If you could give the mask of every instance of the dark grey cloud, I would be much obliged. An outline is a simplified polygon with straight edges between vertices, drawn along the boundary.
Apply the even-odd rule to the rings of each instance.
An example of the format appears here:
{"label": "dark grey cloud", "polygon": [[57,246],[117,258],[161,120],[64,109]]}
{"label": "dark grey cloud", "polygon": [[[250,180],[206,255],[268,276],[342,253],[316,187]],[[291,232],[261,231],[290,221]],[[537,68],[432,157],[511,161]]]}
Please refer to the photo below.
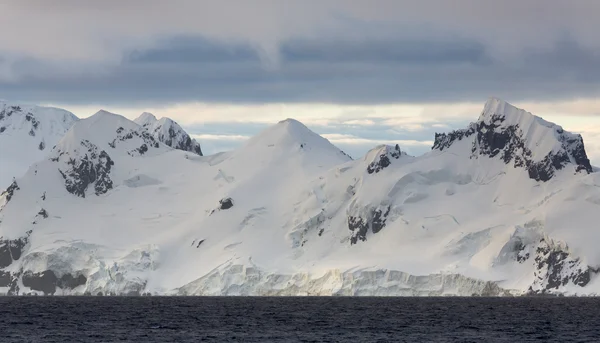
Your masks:
{"label": "dark grey cloud", "polygon": [[164,104],[192,101],[237,103],[282,102],[382,103],[481,100],[492,95],[515,101],[597,96],[600,86],[600,43],[598,39],[600,2],[588,0],[503,0],[434,0],[414,1],[392,0],[311,0],[295,1],[257,0],[252,1],[156,0],[86,2],[69,0],[52,2],[33,0],[1,4],[3,19],[0,23],[0,33],[0,93],[2,97],[35,102],[122,105],[159,103]]}
{"label": "dark grey cloud", "polygon": [[125,54],[118,65],[111,66],[88,64],[71,68],[58,62],[23,57],[12,64],[12,73],[17,76],[0,83],[0,91],[5,97],[17,100],[44,102],[122,104],[141,103],[169,103],[193,101],[254,103],[259,102],[321,102],[370,104],[377,103],[481,100],[493,95],[517,101],[524,100],[543,100],[597,95],[600,85],[600,55],[570,38],[560,37],[553,45],[543,49],[525,50],[516,57],[498,59],[484,43],[468,39],[456,38],[443,40],[376,40],[354,41],[326,39],[320,40],[306,40],[292,39],[281,43],[277,61],[265,61],[259,49],[248,43],[226,43],[205,38],[186,36],[163,40],[158,47],[134,50]]}

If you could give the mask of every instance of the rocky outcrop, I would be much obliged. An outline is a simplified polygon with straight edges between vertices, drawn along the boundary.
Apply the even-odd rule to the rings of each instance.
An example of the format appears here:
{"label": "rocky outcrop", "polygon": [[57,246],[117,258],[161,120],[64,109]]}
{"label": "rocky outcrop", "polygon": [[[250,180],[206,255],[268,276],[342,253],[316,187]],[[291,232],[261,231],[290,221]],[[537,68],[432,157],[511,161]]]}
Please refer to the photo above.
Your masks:
{"label": "rocky outcrop", "polygon": [[162,118],[158,121],[154,115],[145,112],[134,121],[145,129],[156,139],[166,145],[176,149],[190,152],[202,156],[202,151],[200,145],[196,140],[192,139],[178,123],[169,118]]}
{"label": "rocky outcrop", "polygon": [[534,282],[530,287],[528,293],[533,294],[557,293],[562,286],[573,285],[583,287],[587,285],[591,280],[592,276],[599,271],[585,264],[578,258],[572,255],[566,246],[544,238],[540,240],[535,252],[535,260]]}
{"label": "rocky outcrop", "polygon": [[[468,138],[472,140],[471,149],[471,158],[487,157],[500,159],[507,165],[511,164],[516,168],[526,169],[530,178],[535,180],[544,182],[550,180],[556,172],[563,169],[569,165],[574,165],[574,172],[584,172],[589,173],[593,171],[589,160],[586,154],[582,137],[565,131],[559,126],[545,121],[526,112],[498,100],[492,100],[486,104],[486,108],[477,122],[471,123],[467,129],[453,131],[447,134],[443,133],[436,133],[432,150],[444,151],[452,146],[457,142]],[[522,125],[526,126],[528,130],[544,131],[546,135],[536,138],[541,141],[532,142],[526,141],[532,136],[523,131]],[[555,147],[547,151],[542,151],[543,157],[538,153],[534,160],[534,150],[541,142],[545,145]]]}
{"label": "rocky outcrop", "polygon": [[151,135],[147,131],[143,130],[127,130],[120,126],[116,131],[117,137],[110,142],[109,146],[114,149],[120,142],[124,142],[135,139],[141,140],[143,142],[136,148],[132,149],[127,153],[131,156],[139,156],[143,155],[151,148],[159,148],[159,142]]}
{"label": "rocky outcrop", "polygon": [[367,241],[367,236],[369,231],[376,234],[382,230],[386,225],[387,220],[391,210],[391,205],[380,205],[380,206],[361,211],[363,215],[352,215],[348,216],[348,228],[351,232],[350,241],[351,245],[358,243],[358,241]]}
{"label": "rocky outcrop", "polygon": [[30,230],[22,237],[14,239],[3,239],[0,236],[0,268],[4,268],[10,266],[14,261],[19,260],[23,253],[24,249],[28,243],[32,231]]}
{"label": "rocky outcrop", "polygon": [[219,201],[219,209],[221,210],[225,210],[229,209],[233,207],[233,202],[232,198],[228,197],[220,200]]}
{"label": "rocky outcrop", "polygon": [[113,187],[113,183],[110,177],[111,168],[115,165],[113,161],[106,151],[102,150],[99,151],[98,147],[85,139],[80,145],[86,150],[77,157],[71,157],[69,152],[62,152],[58,151],[58,155],[54,161],[63,160],[67,158],[66,163],[68,169],[63,169],[59,168],[59,171],[63,177],[66,189],[70,193],[85,198],[87,187],[93,185],[95,194],[100,195],[105,193]]}
{"label": "rocky outcrop", "polygon": [[74,276],[70,274],[66,274],[58,278],[52,270],[46,270],[46,271],[35,273],[29,271],[23,272],[21,279],[24,286],[32,290],[42,292],[46,295],[51,295],[56,294],[57,288],[66,289],[73,289],[86,284],[87,280],[85,276],[81,275]]}
{"label": "rocky outcrop", "polygon": [[5,199],[5,204],[9,202],[12,198],[14,195],[16,191],[20,189],[15,179],[13,181],[9,187],[4,191],[0,194],[0,197],[4,197],[6,200]]}
{"label": "rocky outcrop", "polygon": [[384,146],[372,162],[368,166],[366,171],[370,174],[377,173],[381,171],[391,165],[391,161],[395,159],[399,159],[404,154],[397,143],[394,147],[388,146]]}

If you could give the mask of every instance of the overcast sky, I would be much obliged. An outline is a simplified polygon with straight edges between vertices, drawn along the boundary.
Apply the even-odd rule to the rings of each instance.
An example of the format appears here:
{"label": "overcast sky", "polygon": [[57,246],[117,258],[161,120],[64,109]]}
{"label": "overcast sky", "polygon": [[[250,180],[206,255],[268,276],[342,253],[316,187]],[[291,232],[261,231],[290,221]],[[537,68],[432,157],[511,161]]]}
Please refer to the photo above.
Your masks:
{"label": "overcast sky", "polygon": [[567,129],[582,133],[593,162],[600,164],[600,40],[599,1],[591,0],[422,0],[418,1],[384,0],[244,0],[236,1],[132,0],[128,1],[24,0],[0,2],[0,99],[61,106],[84,118],[101,108],[133,117],[144,111],[174,118],[197,137],[207,153],[233,148],[268,125],[289,117],[298,119],[357,158],[378,143],[398,143],[414,155],[430,149],[433,133],[461,127],[476,119],[487,98],[494,95],[562,125]]}

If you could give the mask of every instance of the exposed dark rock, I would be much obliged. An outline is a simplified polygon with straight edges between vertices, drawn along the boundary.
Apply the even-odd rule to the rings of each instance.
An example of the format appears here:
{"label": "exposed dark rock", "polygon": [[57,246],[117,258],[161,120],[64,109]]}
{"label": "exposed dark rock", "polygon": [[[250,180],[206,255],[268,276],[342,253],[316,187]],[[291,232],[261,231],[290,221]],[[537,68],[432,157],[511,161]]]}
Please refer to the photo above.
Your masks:
{"label": "exposed dark rock", "polygon": [[203,155],[201,149],[200,144],[190,137],[177,123],[173,121],[167,120],[167,123],[169,123],[167,134],[163,134],[162,125],[154,128],[154,133],[159,141],[175,149],[191,152],[201,156]]}
{"label": "exposed dark rock", "polygon": [[474,135],[472,150],[472,157],[485,156],[492,158],[499,156],[505,164],[513,163],[514,167],[525,168],[528,172],[530,178],[539,181],[548,181],[554,176],[556,171],[560,170],[572,163],[575,167],[575,171],[591,173],[592,169],[590,162],[587,157],[581,136],[564,132],[560,127],[556,126],[556,136],[562,147],[561,151],[548,153],[541,161],[532,161],[532,151],[526,147],[524,135],[519,125],[501,125],[506,120],[503,114],[493,114],[487,124],[484,119],[472,124],[467,129],[453,131],[447,134],[435,133],[435,140],[432,149],[441,151],[452,146],[455,142]]}
{"label": "exposed dark rock", "polygon": [[24,247],[26,246],[29,241],[29,237],[32,231],[28,231],[25,236],[21,237],[17,239],[6,239],[2,240],[0,236],[0,268],[4,268],[12,264],[13,261],[19,260],[23,252]]}
{"label": "exposed dark rock", "polygon": [[390,165],[391,165],[391,160],[395,159],[399,159],[403,154],[398,144],[396,144],[395,147],[386,146],[381,154],[376,157],[374,161],[369,164],[366,171],[370,174],[377,173],[384,169]]}
{"label": "exposed dark rock", "polygon": [[83,275],[79,275],[76,277],[70,274],[66,274],[61,277],[61,278],[57,280],[57,286],[63,289],[73,289],[86,284],[87,280],[87,278]]}
{"label": "exposed dark rock", "polygon": [[38,215],[42,216],[44,218],[48,218],[48,214],[46,210],[43,207],[38,213]]}
{"label": "exposed dark rock", "polygon": [[349,230],[353,232],[351,239],[351,245],[357,243],[360,238],[361,242],[366,240],[366,235],[368,231],[369,227],[368,222],[364,219],[360,217],[348,216],[348,226]]}
{"label": "exposed dark rock", "polygon": [[45,142],[43,141],[41,141],[38,146],[39,151],[40,150],[44,150],[45,148]]}
{"label": "exposed dark rock", "polygon": [[56,274],[51,270],[47,270],[39,273],[34,273],[30,271],[24,272],[22,276],[22,282],[24,286],[36,291],[40,291],[47,295],[51,295],[55,293],[57,288],[66,289],[73,289],[79,286],[86,284],[87,280],[85,276],[79,275],[75,277],[70,274],[64,274],[61,278],[57,278]]}
{"label": "exposed dark rock", "polygon": [[17,190],[21,190],[20,189],[15,179],[13,181],[9,187],[4,191],[0,194],[0,196],[5,196],[6,200],[6,203],[8,203],[12,198]]}
{"label": "exposed dark rock", "polygon": [[449,133],[435,133],[434,146],[433,144],[432,150],[438,150],[442,151],[452,146],[454,142],[459,141],[474,134],[475,130],[472,123],[468,129],[456,130]]}
{"label": "exposed dark rock", "polygon": [[196,246],[196,248],[199,248],[201,244],[206,240],[203,239],[199,241],[198,242]]}
{"label": "exposed dark rock", "polygon": [[46,295],[52,295],[56,292],[57,278],[53,271],[47,270],[39,273],[33,273],[29,271],[24,272],[22,276],[22,280],[23,286],[27,287],[33,290],[42,292]]}
{"label": "exposed dark rock", "polygon": [[85,197],[85,192],[90,184],[93,184],[96,195],[104,194],[114,186],[110,176],[111,167],[115,164],[108,154],[103,150],[98,153],[98,147],[86,140],[81,142],[81,145],[87,148],[87,152],[82,158],[76,159],[70,158],[67,163],[71,167],[66,171],[59,170],[65,181],[65,185],[68,192],[81,197]]}
{"label": "exposed dark rock", "polygon": [[391,210],[391,205],[383,205],[369,210],[366,218],[359,216],[348,216],[348,227],[351,232],[352,230],[351,241],[351,245],[355,244],[359,241],[366,241],[369,230],[374,234],[376,234],[382,230],[386,225],[387,218]]}
{"label": "exposed dark rock", "polygon": [[14,274],[7,271],[0,271],[0,287],[8,287],[7,295],[18,295],[20,289],[18,284],[19,284],[20,273],[14,273]]}
{"label": "exposed dark rock", "polygon": [[142,155],[148,151],[148,146],[146,144],[142,144],[139,148],[135,149],[139,155]]}
{"label": "exposed dark rock", "polygon": [[373,212],[372,218],[371,225],[372,232],[376,234],[384,228],[386,224],[387,217],[389,214],[391,209],[390,205],[385,208],[385,212],[382,211],[382,209],[375,209]]}
{"label": "exposed dark rock", "polygon": [[0,270],[0,287],[9,287],[10,284],[12,279],[11,274],[10,272]]}
{"label": "exposed dark rock", "polygon": [[157,148],[160,146],[158,141],[149,133],[146,130],[140,129],[140,131],[136,130],[130,130],[125,133],[125,130],[121,127],[117,129],[117,138],[109,145],[114,148],[118,142],[122,142],[136,138],[140,138],[143,142],[139,147],[128,152],[129,156],[137,156],[142,155],[147,152],[151,148]]}
{"label": "exposed dark rock", "polygon": [[556,290],[563,286],[571,284],[583,287],[589,283],[593,274],[598,272],[598,271],[582,263],[580,259],[571,255],[566,248],[543,239],[541,239],[539,244],[536,249],[534,279],[534,283],[529,289],[530,294],[548,293]]}
{"label": "exposed dark rock", "polygon": [[6,129],[6,127],[0,127],[0,133],[3,133]]}
{"label": "exposed dark rock", "polygon": [[227,198],[221,199],[219,202],[219,209],[224,210],[225,210],[229,209],[233,207],[233,202],[232,198],[228,197]]}

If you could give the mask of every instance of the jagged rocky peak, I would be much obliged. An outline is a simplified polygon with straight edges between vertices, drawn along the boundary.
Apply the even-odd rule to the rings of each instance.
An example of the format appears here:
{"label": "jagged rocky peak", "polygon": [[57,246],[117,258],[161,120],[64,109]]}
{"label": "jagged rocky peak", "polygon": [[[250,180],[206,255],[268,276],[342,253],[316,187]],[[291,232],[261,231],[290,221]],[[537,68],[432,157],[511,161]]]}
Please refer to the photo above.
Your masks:
{"label": "jagged rocky peak", "polygon": [[79,121],[69,130],[53,150],[49,160],[58,163],[58,169],[64,180],[66,190],[70,193],[80,197],[86,197],[92,187],[94,195],[101,195],[112,189],[114,184],[111,174],[113,167],[118,164],[118,159],[136,157],[152,153],[163,151],[170,148],[160,144],[147,130],[122,116],[101,110],[90,117]]}
{"label": "jagged rocky peak", "polygon": [[164,117],[159,120],[152,114],[144,111],[139,117],[134,120],[134,122],[143,127],[151,133],[155,139],[175,149],[192,152],[198,155],[203,156],[200,144],[195,139],[191,138],[187,132],[176,122],[170,118]]}
{"label": "jagged rocky peak", "polygon": [[378,173],[392,164],[392,161],[399,159],[402,156],[407,154],[401,150],[398,144],[394,146],[386,145],[381,145],[370,151],[366,156],[373,161],[367,166],[367,172],[370,174]]}
{"label": "jagged rocky peak", "polygon": [[549,181],[558,171],[570,166],[574,172],[592,173],[592,168],[586,153],[581,135],[567,132],[560,126],[545,120],[497,98],[490,98],[486,103],[478,121],[470,124],[468,128],[447,133],[436,133],[432,149],[441,151],[452,148],[459,141],[470,140],[471,158],[487,157],[492,158],[500,158],[505,164],[520,168],[526,169],[531,179],[538,181]]}

